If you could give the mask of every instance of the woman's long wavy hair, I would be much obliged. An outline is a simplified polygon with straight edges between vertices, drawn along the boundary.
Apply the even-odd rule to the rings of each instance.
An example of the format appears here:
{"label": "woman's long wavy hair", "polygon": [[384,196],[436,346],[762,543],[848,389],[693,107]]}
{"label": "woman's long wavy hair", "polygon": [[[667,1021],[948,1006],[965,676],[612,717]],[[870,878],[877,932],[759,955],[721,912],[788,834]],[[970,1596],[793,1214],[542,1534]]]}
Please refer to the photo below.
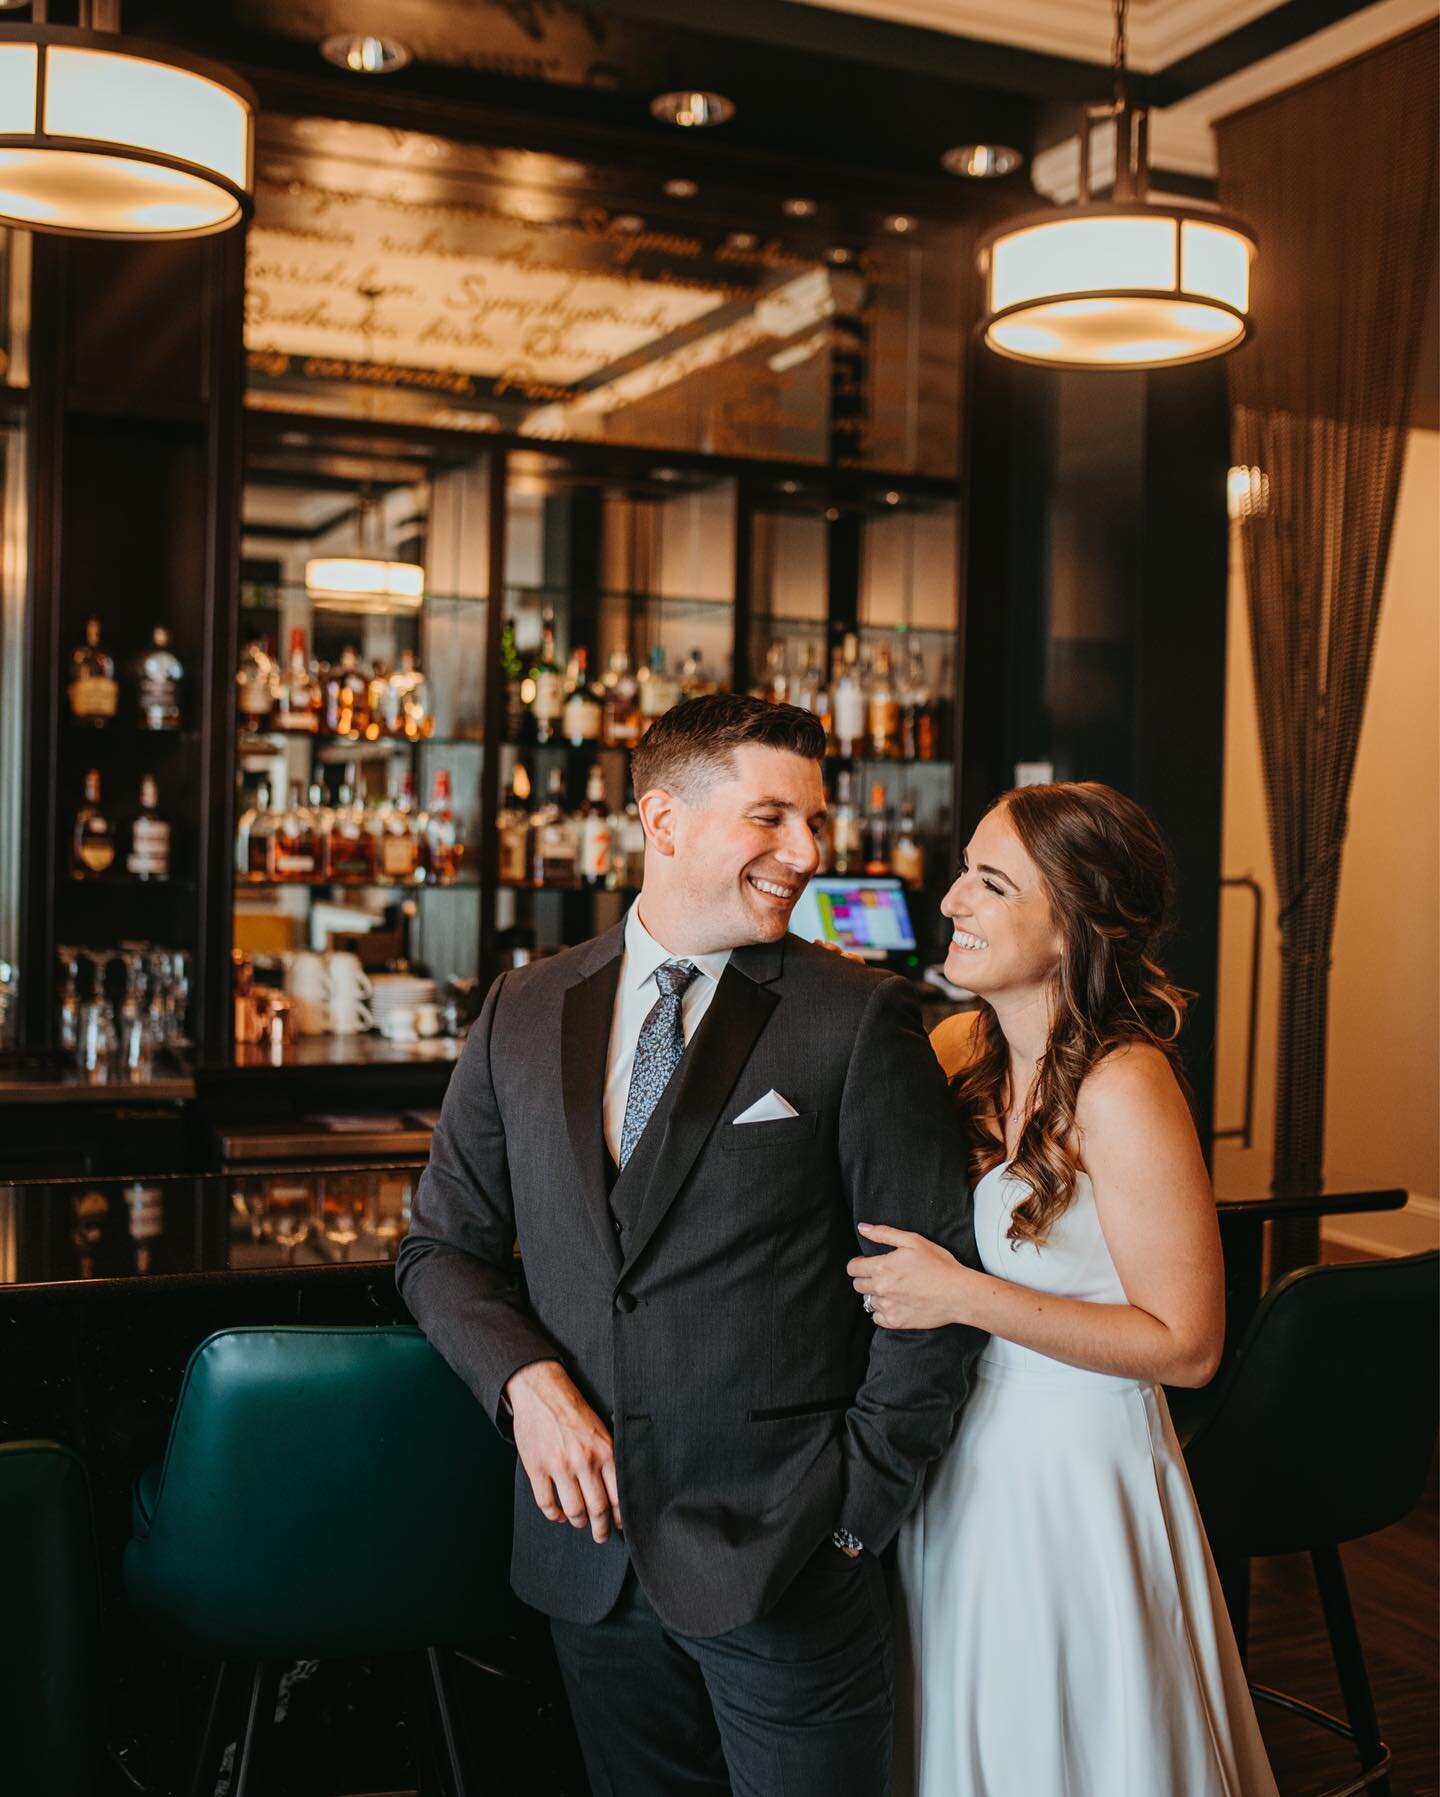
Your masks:
{"label": "woman's long wavy hair", "polygon": [[[1014,1209],[1009,1233],[1012,1243],[1040,1243],[1073,1199],[1077,1176],[1076,1109],[1082,1081],[1106,1054],[1129,1043],[1148,1042],[1166,1055],[1188,1096],[1176,1045],[1191,994],[1171,982],[1154,956],[1167,927],[1172,884],[1167,851],[1155,823],[1141,806],[1103,783],[1085,782],[1030,786],[1002,795],[991,809],[1001,809],[1038,870],[1063,944],[1054,986],[1052,1022],[1009,1170],[1031,1193]],[[969,1134],[972,1183],[1004,1160],[1003,1120],[1009,1101],[1009,1051],[995,1012],[987,1003],[980,1009],[975,1058],[951,1081]]]}

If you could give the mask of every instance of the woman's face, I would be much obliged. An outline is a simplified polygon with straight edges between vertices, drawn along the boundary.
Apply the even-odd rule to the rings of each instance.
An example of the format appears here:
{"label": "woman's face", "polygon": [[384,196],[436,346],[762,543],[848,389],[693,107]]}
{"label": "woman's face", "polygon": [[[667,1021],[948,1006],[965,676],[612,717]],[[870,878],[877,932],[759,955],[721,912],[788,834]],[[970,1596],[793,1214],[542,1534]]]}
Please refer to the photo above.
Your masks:
{"label": "woman's face", "polygon": [[1010,825],[1004,805],[984,816],[963,854],[960,872],[940,907],[954,929],[945,962],[946,978],[993,1001],[998,995],[1047,988],[1059,965],[1062,943],[1039,872]]}

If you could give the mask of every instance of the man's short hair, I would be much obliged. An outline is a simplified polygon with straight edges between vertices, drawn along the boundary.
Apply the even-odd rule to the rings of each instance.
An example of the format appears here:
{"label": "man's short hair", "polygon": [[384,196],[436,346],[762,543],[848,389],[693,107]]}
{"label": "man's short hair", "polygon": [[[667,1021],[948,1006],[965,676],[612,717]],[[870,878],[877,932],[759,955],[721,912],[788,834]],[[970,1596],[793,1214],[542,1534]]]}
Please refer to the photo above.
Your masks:
{"label": "man's short hair", "polygon": [[789,752],[819,762],[825,757],[826,741],[823,724],[806,709],[744,695],[716,693],[682,701],[653,722],[632,755],[632,778],[636,799],[655,787],[690,798],[713,780],[733,772],[733,750],[750,744]]}

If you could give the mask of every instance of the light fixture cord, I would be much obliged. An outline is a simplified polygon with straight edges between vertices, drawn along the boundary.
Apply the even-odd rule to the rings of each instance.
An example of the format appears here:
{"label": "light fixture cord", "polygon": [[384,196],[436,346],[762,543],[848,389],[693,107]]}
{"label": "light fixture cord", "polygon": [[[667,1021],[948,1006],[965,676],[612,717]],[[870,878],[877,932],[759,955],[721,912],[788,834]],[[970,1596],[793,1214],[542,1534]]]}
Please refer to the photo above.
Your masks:
{"label": "light fixture cord", "polygon": [[1115,25],[1112,50],[1112,59],[1115,83],[1115,97],[1118,104],[1123,104],[1128,98],[1127,37],[1128,0],[1115,0]]}

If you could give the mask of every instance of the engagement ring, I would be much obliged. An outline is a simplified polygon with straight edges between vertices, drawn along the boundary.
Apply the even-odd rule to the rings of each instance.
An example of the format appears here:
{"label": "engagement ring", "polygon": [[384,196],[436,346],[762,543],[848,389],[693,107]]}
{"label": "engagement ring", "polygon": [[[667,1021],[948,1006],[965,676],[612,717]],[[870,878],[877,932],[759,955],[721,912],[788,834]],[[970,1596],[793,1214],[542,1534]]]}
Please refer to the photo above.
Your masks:
{"label": "engagement ring", "polygon": [[874,1307],[874,1302],[872,1294],[865,1294],[863,1301],[863,1308],[866,1313],[873,1313]]}

